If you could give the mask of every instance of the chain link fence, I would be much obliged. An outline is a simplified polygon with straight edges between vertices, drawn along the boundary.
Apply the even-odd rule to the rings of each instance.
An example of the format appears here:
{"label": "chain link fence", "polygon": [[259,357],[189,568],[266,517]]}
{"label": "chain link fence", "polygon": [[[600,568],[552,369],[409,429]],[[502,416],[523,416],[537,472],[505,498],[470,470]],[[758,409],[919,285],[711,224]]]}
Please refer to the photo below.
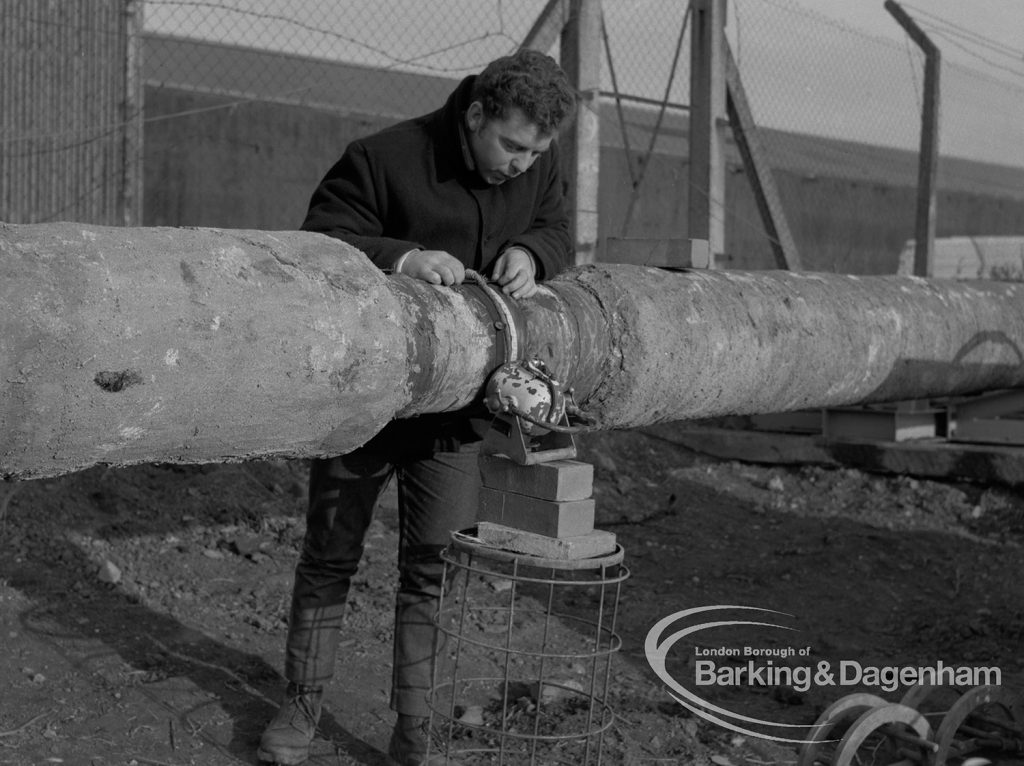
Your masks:
{"label": "chain link fence", "polygon": [[[457,80],[522,44],[548,0],[377,0],[144,0],[143,67],[147,96],[164,88],[218,96],[219,102],[201,108],[228,110],[242,104],[287,103],[394,120],[436,109]],[[858,229],[887,224],[889,241],[912,236],[924,60],[912,42],[873,35],[830,18],[795,0],[729,0],[727,34],[771,166],[778,176],[787,213],[798,220],[798,235],[827,225],[851,247],[876,246],[859,239]],[[687,113],[690,71],[689,5],[681,0],[604,0],[602,143],[623,151],[602,164],[602,186],[626,189],[602,210],[604,233],[617,235],[631,229],[653,236],[685,236]],[[906,6],[941,47],[957,52],[943,64],[939,186],[946,193],[1024,198],[1024,122],[1020,115],[1024,89],[1020,52],[967,33],[918,8]],[[867,210],[848,194],[845,228],[833,218],[816,222],[806,211],[816,194],[815,182],[847,183],[911,190],[896,200],[880,192]],[[727,200],[727,235],[734,250],[766,248],[762,225],[738,191]],[[40,57],[13,54],[7,45],[7,76],[23,84],[7,88],[9,94],[40,76]],[[11,148],[25,136],[24,126],[4,124],[5,176],[15,167]],[[194,110],[151,111],[147,105],[147,126],[187,119]],[[36,141],[67,134],[73,126],[41,124],[31,130]],[[962,218],[942,216],[940,203],[939,233],[965,233]],[[1024,225],[984,216],[979,226],[1002,228]],[[69,142],[96,129],[75,124]],[[815,265],[840,268],[841,252]],[[729,168],[737,179],[743,169],[734,153]],[[44,13],[44,7],[19,1],[14,6]],[[50,24],[65,23],[52,3]],[[375,129],[381,120],[366,120],[366,130]]]}
{"label": "chain link fence", "polygon": [[[450,0],[446,2],[416,2],[412,0],[383,0],[373,3],[314,0],[146,0],[146,31],[151,39],[147,44],[146,79],[152,85],[176,85],[299,101],[316,101],[325,88],[341,88],[359,105],[375,97],[412,106],[422,101],[419,79],[457,80],[481,70],[490,61],[517,49],[547,5],[547,0]],[[604,77],[608,97],[613,87],[633,102],[657,106],[667,98],[674,109],[686,105],[688,88],[687,61],[673,74],[673,49],[688,7],[677,0],[651,0],[639,3],[606,2],[604,10],[606,33]],[[335,68],[321,66],[328,62],[366,70],[414,74],[420,78],[395,78],[397,94],[375,93],[376,81],[369,76],[364,83],[338,81]],[[225,73],[225,47],[240,55],[239,48],[263,54],[228,77]],[[178,44],[191,43],[187,62],[173,52],[169,43]],[[280,68],[291,74],[291,83],[282,83]],[[288,63],[292,60],[306,63],[301,71]],[[672,35],[665,37],[666,25],[672,25]],[[666,94],[665,78],[674,80]],[[550,54],[558,57],[557,41]]]}
{"label": "chain link fence", "polygon": [[[340,85],[331,81],[331,69],[317,69],[317,62],[334,62],[371,70],[412,73],[434,78],[458,79],[481,69],[487,62],[516,48],[545,4],[542,0],[525,0],[513,3],[500,0],[453,0],[445,3],[404,0],[381,0],[375,3],[316,0],[146,0],[146,31],[151,35],[184,38],[208,44],[195,50],[189,78],[196,87],[218,88],[222,46],[241,47],[265,53],[260,64],[248,67],[235,84],[240,92],[302,100],[305,94]],[[179,75],[176,63],[157,56],[147,63],[147,78],[152,82],[173,82]],[[312,65],[306,72],[295,71],[293,81],[285,91],[277,90],[280,83],[275,68],[288,60],[306,60]],[[413,103],[419,102],[416,81],[409,78],[394,97]],[[360,83],[340,83],[364,101],[367,94],[358,94]],[[362,87],[372,91],[375,83],[370,79]]]}
{"label": "chain link fence", "polygon": [[[921,120],[924,56],[909,38],[900,41],[867,33],[827,17],[791,0],[732,0],[730,35],[760,126],[846,142],[917,152]],[[944,156],[1024,168],[1024,152],[1015,149],[1024,137],[1021,106],[1024,102],[1024,51],[1002,51],[1007,65],[998,65],[997,54],[985,52],[993,44],[980,37],[968,43],[959,42],[935,23],[928,13],[907,5],[908,12],[941,49],[949,49],[962,59],[965,52],[976,53],[989,72],[974,69],[949,55],[942,56],[940,150]],[[815,41],[799,50],[801,65],[795,65],[794,46],[777,44],[784,39]],[[834,171],[840,169],[819,159],[820,171]],[[948,182],[969,181],[952,169]],[[894,33],[903,34],[893,19]],[[838,148],[837,159],[843,159],[843,150]]]}
{"label": "chain link fence", "polygon": [[73,3],[41,3],[34,0],[3,0],[0,4],[0,221],[27,223],[68,220],[117,225],[139,223],[140,191],[138,156],[141,137],[141,93],[135,67],[139,21],[139,3],[132,0],[78,0]]}
{"label": "chain link fence", "polygon": [[[232,82],[236,92],[301,99],[301,93],[329,85],[330,70],[316,70],[315,62],[345,63],[365,68],[456,79],[478,71],[490,60],[517,48],[546,4],[544,0],[452,0],[443,3],[389,0],[373,3],[314,0],[145,0],[145,31],[152,36],[183,38],[208,44],[192,50],[188,71],[160,47],[147,60],[147,80],[179,84],[185,78],[193,88],[224,89],[221,50],[226,46],[269,53]],[[830,18],[792,0],[730,0],[728,33],[760,126],[817,137],[916,151],[921,107],[922,56],[914,45],[870,34]],[[1023,137],[1018,105],[1024,97],[1024,69],[1018,51],[996,49],[991,42],[972,37],[923,10],[909,8],[940,45],[973,56],[994,75],[948,60],[944,62],[942,145],[945,154],[1024,168],[1024,152],[1008,153],[1005,148]],[[605,2],[605,94],[616,93],[655,108],[665,101],[672,108],[685,107],[688,100],[689,40],[685,27],[688,5],[677,0]],[[279,63],[292,57],[310,60],[310,71],[295,74],[291,86],[280,90]],[[417,102],[416,82],[411,79],[400,96]],[[834,171],[838,166],[820,158],[818,172]],[[779,44],[779,40],[814,41],[812,45]]]}
{"label": "chain link fence", "polygon": [[[828,17],[794,0],[732,0],[728,33],[772,168],[785,173],[783,180],[788,217],[796,219],[798,232],[828,227],[832,235],[816,268],[842,270],[856,251],[877,253],[874,270],[892,270],[882,262],[913,237],[923,99],[924,55],[892,18],[892,37],[874,35]],[[1017,50],[1015,62],[1008,48],[1002,52],[1006,67],[993,69],[995,53],[984,49],[992,43],[979,36],[962,42],[951,35],[964,32],[949,25],[944,32],[925,11],[903,5],[943,53],[940,94],[937,236],[1024,233],[1019,204],[1024,195],[1024,65]],[[732,226],[752,245],[751,222],[733,217]],[[985,72],[963,62],[965,51],[985,55]],[[813,205],[815,196],[831,198],[839,209],[830,212]],[[999,216],[1006,199],[1018,202],[1014,214]],[[847,183],[842,194],[835,188],[835,178]],[[887,240],[876,237],[879,230],[891,232]]]}

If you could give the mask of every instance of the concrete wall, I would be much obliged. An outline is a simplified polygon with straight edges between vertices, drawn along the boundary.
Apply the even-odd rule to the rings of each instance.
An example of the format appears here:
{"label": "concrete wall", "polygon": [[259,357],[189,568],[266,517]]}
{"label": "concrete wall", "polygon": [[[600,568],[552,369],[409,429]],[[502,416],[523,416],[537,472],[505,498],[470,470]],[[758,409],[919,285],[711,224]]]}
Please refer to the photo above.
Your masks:
{"label": "concrete wall", "polygon": [[[312,190],[351,139],[386,126],[392,119],[331,111],[294,104],[236,100],[231,97],[163,87],[148,87],[146,95],[144,224],[235,228],[294,229],[300,225]],[[913,236],[914,194],[913,184],[838,178],[781,170],[775,176],[794,237],[807,269],[851,273],[895,273],[902,245]],[[646,173],[626,237],[687,237],[688,169],[682,152],[656,154]],[[1024,234],[1024,192],[1002,195],[947,190],[939,198],[938,236]],[[750,187],[739,161],[732,159],[727,184],[727,252],[720,265],[727,268],[775,268]],[[633,189],[622,147],[606,145],[601,160],[599,236],[621,236]]]}
{"label": "concrete wall", "polygon": [[[209,226],[229,228],[296,229],[301,225],[312,190],[350,140],[384,126],[384,121],[340,116],[324,111],[257,101],[234,104],[228,97],[167,89],[147,89],[146,102],[144,225]],[[167,120],[160,117],[168,114],[179,115]]]}

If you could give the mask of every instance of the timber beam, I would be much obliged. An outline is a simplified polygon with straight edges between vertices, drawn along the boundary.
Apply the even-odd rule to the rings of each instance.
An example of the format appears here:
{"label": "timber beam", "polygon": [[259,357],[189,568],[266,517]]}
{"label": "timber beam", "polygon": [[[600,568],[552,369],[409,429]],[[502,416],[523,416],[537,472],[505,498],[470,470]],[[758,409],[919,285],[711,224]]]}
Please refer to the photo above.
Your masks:
{"label": "timber beam", "polygon": [[[311,457],[343,454],[363,444],[392,419],[460,409],[478,400],[487,377],[503,360],[506,330],[495,329],[494,292],[473,284],[447,289],[381,273],[361,252],[322,235],[302,232],[158,228],[113,228],[68,223],[0,226],[0,477],[13,478],[53,476],[100,464],[228,462],[271,457]],[[638,427],[671,421],[963,394],[1024,385],[1024,284],[785,272],[673,271],[637,266],[599,264],[570,268],[526,301],[504,301],[517,356],[544,360],[602,429]]]}

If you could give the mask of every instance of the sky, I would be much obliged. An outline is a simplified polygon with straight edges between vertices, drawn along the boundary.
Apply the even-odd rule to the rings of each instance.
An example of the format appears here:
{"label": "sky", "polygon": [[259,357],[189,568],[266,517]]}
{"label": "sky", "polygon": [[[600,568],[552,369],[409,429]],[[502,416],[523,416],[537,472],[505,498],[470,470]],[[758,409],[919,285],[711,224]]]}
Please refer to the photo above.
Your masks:
{"label": "sky", "polygon": [[[913,150],[919,142],[923,57],[879,0],[728,0],[728,34],[757,123],[770,127]],[[483,63],[515,46],[546,2],[540,0],[266,0],[146,0],[147,29],[347,61],[458,77],[479,69]],[[1024,166],[1024,0],[907,0],[901,4],[943,50],[940,152],[977,160]],[[612,89],[612,69],[621,91],[659,100],[664,97],[687,5],[682,0],[602,0],[611,56],[605,56],[604,89]],[[669,101],[688,103],[688,35],[683,35],[684,45],[669,92]]]}
{"label": "sky", "polygon": [[[820,134],[912,148],[919,142],[924,57],[879,0],[730,0],[729,36],[741,53],[741,67],[748,89],[763,96],[755,100],[755,116],[763,123]],[[940,151],[944,154],[1024,167],[1024,0],[908,0],[900,4],[941,50]],[[788,19],[805,34],[786,35],[778,28],[758,28],[758,19]],[[772,98],[764,98],[770,72],[787,71],[787,88],[777,84]],[[786,111],[797,108],[799,117],[787,119]],[[776,60],[783,61],[775,71],[767,63]],[[751,65],[743,66],[743,53]]]}
{"label": "sky", "polygon": [[[938,19],[1017,51],[1019,68],[1018,73],[1024,72],[1024,2],[1020,0],[913,0],[899,3],[910,15],[918,17],[930,26]],[[800,5],[814,12],[872,33],[902,41],[903,33],[892,16],[884,7],[884,3],[873,0],[794,0]],[[945,53],[951,59],[963,60],[978,65],[978,59],[950,46]],[[732,0],[741,3],[751,0]]]}

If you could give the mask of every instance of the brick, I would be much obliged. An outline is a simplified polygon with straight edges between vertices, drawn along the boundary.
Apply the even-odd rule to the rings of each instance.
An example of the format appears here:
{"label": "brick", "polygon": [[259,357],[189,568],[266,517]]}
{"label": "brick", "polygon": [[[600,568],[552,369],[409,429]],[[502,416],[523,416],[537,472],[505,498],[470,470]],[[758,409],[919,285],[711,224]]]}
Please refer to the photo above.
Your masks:
{"label": "brick", "polygon": [[593,464],[573,460],[558,460],[530,465],[521,465],[501,456],[480,456],[479,463],[483,485],[497,490],[514,492],[519,494],[542,499],[560,501],[589,499],[593,494]]}
{"label": "brick", "polygon": [[551,537],[488,522],[479,522],[477,526],[477,537],[485,544],[504,549],[554,560],[577,560],[612,554],[616,549],[616,537],[614,533],[595,529],[586,534],[560,538]]}
{"label": "brick", "polygon": [[593,499],[565,501],[553,501],[482,487],[480,493],[480,507],[477,521],[486,521],[551,537],[560,538],[587,534],[594,529],[595,503]]}

